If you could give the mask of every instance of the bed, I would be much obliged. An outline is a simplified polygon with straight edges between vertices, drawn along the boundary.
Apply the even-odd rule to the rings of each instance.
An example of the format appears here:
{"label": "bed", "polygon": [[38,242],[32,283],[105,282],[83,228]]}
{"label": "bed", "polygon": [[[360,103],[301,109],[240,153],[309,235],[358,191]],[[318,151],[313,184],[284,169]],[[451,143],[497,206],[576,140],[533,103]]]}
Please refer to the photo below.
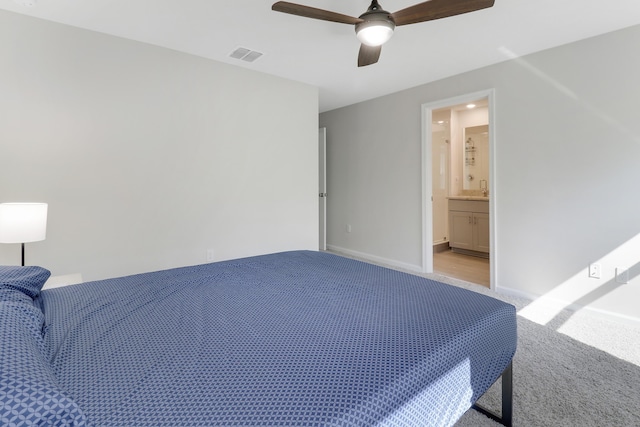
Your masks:
{"label": "bed", "polygon": [[[40,291],[50,273],[42,267],[0,267],[0,403],[1,425],[132,426],[452,426],[477,400],[500,376],[511,378],[511,362],[517,347],[515,307],[487,296],[431,280],[331,254],[311,251],[292,251],[123,277]],[[503,421],[505,425],[511,424],[510,386],[503,386]]]}

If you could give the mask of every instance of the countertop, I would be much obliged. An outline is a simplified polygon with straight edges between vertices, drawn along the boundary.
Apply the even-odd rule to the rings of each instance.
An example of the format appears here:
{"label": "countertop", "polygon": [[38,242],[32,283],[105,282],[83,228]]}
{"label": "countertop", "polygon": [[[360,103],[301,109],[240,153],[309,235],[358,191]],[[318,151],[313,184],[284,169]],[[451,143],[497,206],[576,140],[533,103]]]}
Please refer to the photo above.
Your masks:
{"label": "countertop", "polygon": [[450,197],[446,197],[450,200],[464,200],[483,201],[489,201],[489,197],[479,196],[448,196]]}

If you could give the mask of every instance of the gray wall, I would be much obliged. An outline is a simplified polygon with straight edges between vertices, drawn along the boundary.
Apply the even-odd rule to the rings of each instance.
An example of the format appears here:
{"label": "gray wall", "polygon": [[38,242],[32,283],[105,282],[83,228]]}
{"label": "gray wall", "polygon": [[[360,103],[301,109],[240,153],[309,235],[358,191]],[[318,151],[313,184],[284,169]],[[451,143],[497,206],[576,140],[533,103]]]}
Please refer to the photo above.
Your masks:
{"label": "gray wall", "polygon": [[[83,273],[85,280],[206,262],[207,249],[213,249],[216,260],[291,249],[318,249],[317,164],[318,94],[313,87],[157,47],[0,11],[0,202],[39,201],[50,203],[47,240],[27,245],[27,264],[41,264],[57,274]],[[19,264],[19,245],[0,245],[0,264]]]}
{"label": "gray wall", "polygon": [[[416,269],[422,268],[421,104],[495,88],[495,181],[494,185],[496,237],[493,253],[496,271],[495,284],[498,290],[545,299],[563,306],[576,305],[640,321],[638,305],[640,298],[640,198],[636,196],[640,175],[640,139],[637,129],[640,119],[640,84],[640,57],[633,54],[640,40],[640,25],[620,31],[505,62],[383,97],[321,114],[320,125],[327,128],[328,174],[328,245],[333,248]],[[630,267],[632,281],[624,286],[614,282],[615,267]],[[586,269],[591,262],[602,262],[602,279],[588,278]],[[347,233],[345,224],[352,224],[352,233]]]}

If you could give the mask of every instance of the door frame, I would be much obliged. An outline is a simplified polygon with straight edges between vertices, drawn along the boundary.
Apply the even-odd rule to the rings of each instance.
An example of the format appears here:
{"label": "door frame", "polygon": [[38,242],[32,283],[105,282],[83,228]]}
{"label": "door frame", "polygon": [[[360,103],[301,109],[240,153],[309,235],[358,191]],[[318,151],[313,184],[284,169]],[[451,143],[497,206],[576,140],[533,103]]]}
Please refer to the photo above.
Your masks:
{"label": "door frame", "polygon": [[324,251],[327,249],[327,223],[326,219],[327,215],[327,202],[326,179],[326,126],[319,129],[318,153],[319,155],[319,197],[318,201],[319,205],[319,250]]}
{"label": "door frame", "polygon": [[422,170],[422,273],[433,273],[433,238],[432,167],[432,114],[433,110],[452,106],[477,100],[481,98],[487,98],[488,102],[489,130],[489,194],[490,254],[490,288],[495,290],[498,280],[497,273],[498,257],[496,215],[496,162],[495,149],[496,137],[495,114],[495,90],[494,88],[421,104],[422,136],[422,154],[421,158]]}

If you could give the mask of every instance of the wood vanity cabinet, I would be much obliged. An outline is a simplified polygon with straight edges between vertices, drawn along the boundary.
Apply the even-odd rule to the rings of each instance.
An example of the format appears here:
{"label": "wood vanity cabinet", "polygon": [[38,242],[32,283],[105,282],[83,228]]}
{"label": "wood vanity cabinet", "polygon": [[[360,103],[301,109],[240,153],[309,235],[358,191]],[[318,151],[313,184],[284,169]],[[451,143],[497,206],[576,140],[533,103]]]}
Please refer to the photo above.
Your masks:
{"label": "wood vanity cabinet", "polygon": [[450,235],[449,244],[452,249],[459,252],[473,251],[488,254],[490,249],[489,239],[489,206],[488,201],[474,200],[461,200],[449,199],[449,219]]}

